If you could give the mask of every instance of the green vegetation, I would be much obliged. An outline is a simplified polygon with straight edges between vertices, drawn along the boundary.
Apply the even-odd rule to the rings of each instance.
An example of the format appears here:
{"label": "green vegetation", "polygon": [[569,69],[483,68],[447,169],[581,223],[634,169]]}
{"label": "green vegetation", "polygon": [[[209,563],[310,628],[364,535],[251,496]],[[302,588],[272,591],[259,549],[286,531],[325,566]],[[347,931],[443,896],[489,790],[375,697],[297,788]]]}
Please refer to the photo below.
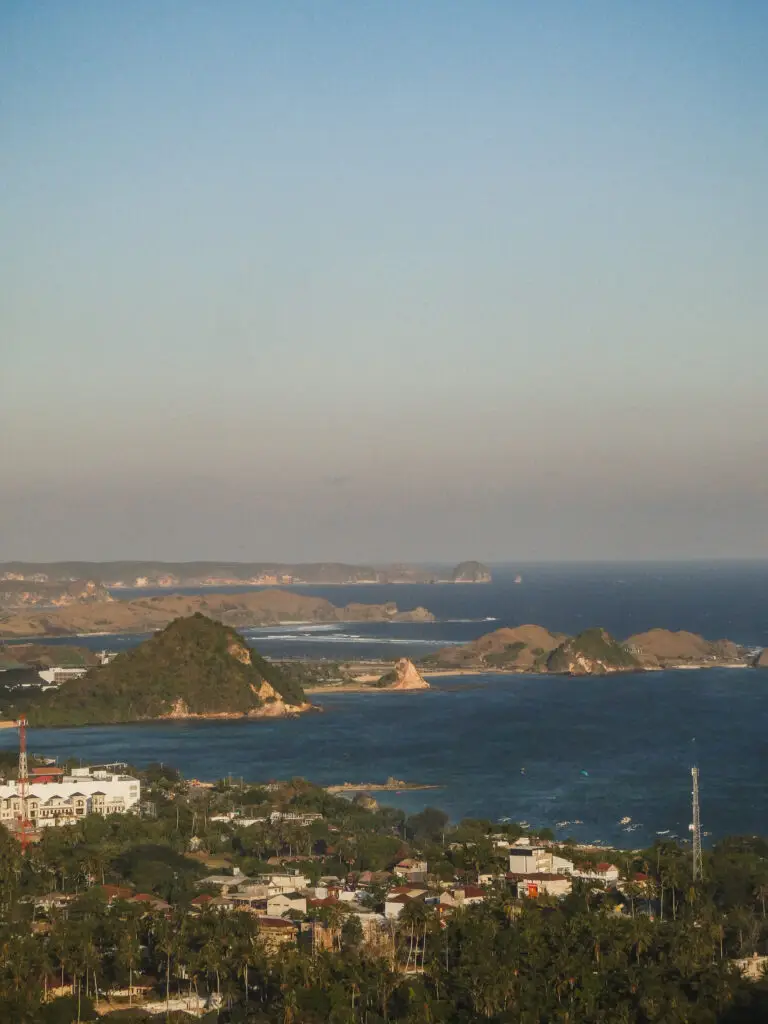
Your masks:
{"label": "green vegetation", "polygon": [[[665,840],[644,851],[559,851],[582,860],[610,859],[621,868],[623,892],[579,882],[565,899],[519,899],[504,875],[506,858],[497,840],[519,836],[521,827],[468,818],[452,826],[443,812],[431,807],[406,819],[401,810],[362,808],[297,778],[267,790],[251,784],[195,790],[168,766],[153,766],[141,773],[155,816],[87,817],[70,826],[47,829],[24,857],[15,839],[0,826],[0,1020],[21,1024],[65,1024],[94,1019],[148,1021],[189,1020],[173,1012],[149,1016],[139,1003],[184,997],[214,1008],[202,1020],[230,1024],[506,1024],[755,1024],[768,1020],[768,983],[744,981],[732,961],[768,950],[768,842],[751,836],[725,839],[704,855],[704,882],[691,884],[690,851]],[[297,927],[278,949],[259,916],[229,909],[201,907],[197,895],[219,891],[201,880],[212,872],[231,876],[297,868],[312,879],[333,874],[355,885],[363,871],[389,872],[405,856],[428,861],[427,898],[409,901],[396,921],[385,923],[383,943],[371,944],[359,916],[344,901],[289,912]],[[435,905],[441,879],[457,886],[476,882],[478,871],[495,876],[483,903],[439,914]],[[381,874],[361,890],[363,908],[381,912],[392,875]],[[324,818],[304,827],[268,813],[319,811]],[[236,818],[255,809],[263,820],[243,829]],[[210,819],[229,811],[236,815],[229,823]],[[329,941],[313,943],[316,926]]]}
{"label": "green vegetation", "polygon": [[251,650],[234,630],[197,613],[191,617],[178,619],[141,645],[120,654],[108,665],[91,669],[85,676],[64,682],[58,690],[43,694],[25,709],[30,722],[36,725],[78,725],[135,721],[156,718],[173,712],[197,714],[247,714],[258,709],[262,703],[258,693],[263,682],[267,682],[288,704],[301,704],[305,697],[297,679]]}
{"label": "green vegetation", "polygon": [[518,641],[507,645],[502,651],[492,652],[486,655],[484,660],[490,667],[497,668],[508,666],[512,666],[516,663],[518,654],[528,646],[524,642]]}
{"label": "green vegetation", "polygon": [[547,670],[554,673],[568,672],[576,659],[583,659],[592,664],[592,671],[597,672],[608,669],[621,670],[640,669],[640,664],[626,648],[602,629],[594,628],[585,631],[567,640],[550,654],[547,663]]}

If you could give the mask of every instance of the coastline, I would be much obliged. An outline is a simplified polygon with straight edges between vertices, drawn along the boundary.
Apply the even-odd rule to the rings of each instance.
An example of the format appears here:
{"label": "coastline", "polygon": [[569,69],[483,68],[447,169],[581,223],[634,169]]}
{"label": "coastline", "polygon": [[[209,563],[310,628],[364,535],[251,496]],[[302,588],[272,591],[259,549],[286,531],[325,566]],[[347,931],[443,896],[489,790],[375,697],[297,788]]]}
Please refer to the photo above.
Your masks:
{"label": "coastline", "polygon": [[[420,671],[425,680],[456,677],[489,676],[526,676],[566,678],[577,678],[602,677],[606,675],[637,675],[669,671],[705,671],[714,669],[745,670],[754,670],[754,666],[747,663],[701,663],[664,666],[641,667],[629,670],[617,670],[604,673],[588,673],[578,674],[562,672],[535,672],[517,669],[481,668],[459,668],[428,670]],[[393,690],[389,687],[380,687],[361,681],[355,681],[348,683],[331,684],[323,686],[303,686],[305,694],[349,693],[370,692],[376,693],[409,692],[406,690]]]}

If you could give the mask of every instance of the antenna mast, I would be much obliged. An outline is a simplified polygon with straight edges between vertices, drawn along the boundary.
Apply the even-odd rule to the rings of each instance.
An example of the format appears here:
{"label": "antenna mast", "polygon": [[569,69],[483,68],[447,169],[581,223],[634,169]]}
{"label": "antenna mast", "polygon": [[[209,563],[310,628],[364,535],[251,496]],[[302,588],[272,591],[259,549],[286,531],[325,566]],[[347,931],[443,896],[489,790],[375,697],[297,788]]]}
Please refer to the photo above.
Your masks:
{"label": "antenna mast", "polygon": [[27,722],[25,718],[21,718],[18,723],[19,729],[19,753],[18,776],[18,787],[20,798],[20,811],[18,823],[22,852],[26,852],[29,841],[28,831],[30,824],[28,817],[28,789],[29,785],[26,740],[26,730]]}
{"label": "antenna mast", "polygon": [[701,881],[703,876],[700,811],[699,794],[699,771],[698,766],[693,766],[691,770],[692,778],[692,824],[691,828],[692,836],[693,882]]}

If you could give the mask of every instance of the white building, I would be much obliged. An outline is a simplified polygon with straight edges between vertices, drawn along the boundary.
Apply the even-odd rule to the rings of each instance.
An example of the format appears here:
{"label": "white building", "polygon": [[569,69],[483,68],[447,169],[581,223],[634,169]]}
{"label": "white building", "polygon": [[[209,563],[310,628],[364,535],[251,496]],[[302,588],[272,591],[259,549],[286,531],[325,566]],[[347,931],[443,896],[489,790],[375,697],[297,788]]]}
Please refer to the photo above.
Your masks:
{"label": "white building", "polygon": [[544,847],[520,844],[512,847],[508,850],[509,860],[509,871],[516,874],[540,873],[561,874],[571,875],[574,870],[573,862],[561,857]]}
{"label": "white building", "polygon": [[70,679],[76,679],[85,675],[88,670],[87,667],[69,667],[55,666],[38,672],[39,677],[46,683],[50,685],[58,685]]}
{"label": "white building", "polygon": [[[86,768],[80,768],[54,782],[30,779],[27,798],[27,816],[33,828],[66,824],[92,813],[107,815],[138,811],[140,800],[140,781],[135,777]],[[0,823],[11,827],[22,814],[20,790],[16,780],[0,784]]]}
{"label": "white building", "polygon": [[291,911],[297,912],[302,915],[307,913],[307,902],[306,898],[303,894],[293,891],[284,891],[269,896],[267,900],[267,912],[268,916],[282,917]]}

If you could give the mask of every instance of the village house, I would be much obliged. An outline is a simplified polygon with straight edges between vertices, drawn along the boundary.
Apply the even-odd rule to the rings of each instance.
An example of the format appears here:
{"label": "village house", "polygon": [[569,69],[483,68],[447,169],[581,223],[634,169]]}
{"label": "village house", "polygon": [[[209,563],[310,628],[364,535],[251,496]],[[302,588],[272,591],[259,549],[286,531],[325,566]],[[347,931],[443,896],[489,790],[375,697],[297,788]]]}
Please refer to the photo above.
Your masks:
{"label": "village house", "polygon": [[307,898],[303,894],[293,891],[282,891],[269,896],[267,900],[267,912],[268,916],[279,917],[283,917],[291,911],[304,915],[307,911]]}
{"label": "village house", "polygon": [[570,876],[548,872],[511,873],[506,874],[507,880],[516,886],[518,899],[526,898],[533,899],[543,895],[561,897],[569,894],[572,890],[572,881]]}
{"label": "village house", "polygon": [[213,874],[199,880],[195,883],[198,888],[205,886],[217,889],[223,894],[228,893],[237,889],[243,885],[247,885],[251,880],[247,876],[243,875],[239,868],[235,868],[232,874]]}
{"label": "village house", "polygon": [[608,862],[601,862],[594,866],[587,864],[578,865],[575,869],[573,873],[575,877],[583,880],[601,882],[608,885],[615,885],[619,880],[619,870],[617,866]]}
{"label": "village house", "polygon": [[423,882],[427,880],[428,869],[428,865],[426,861],[419,859],[407,858],[400,861],[395,867],[395,873],[410,882]]}
{"label": "village house", "polygon": [[468,885],[452,888],[440,894],[439,903],[441,909],[456,909],[481,903],[487,898],[487,894],[485,890],[476,886]]}
{"label": "village house", "polygon": [[399,917],[402,910],[405,905],[413,900],[418,899],[423,900],[426,895],[426,889],[410,886],[399,886],[390,890],[386,897],[384,908],[384,914],[387,919],[395,919]]}
{"label": "village house", "polygon": [[270,893],[293,891],[297,889],[307,889],[310,885],[310,879],[296,872],[294,873],[282,872],[259,877],[259,881],[266,883]]}

